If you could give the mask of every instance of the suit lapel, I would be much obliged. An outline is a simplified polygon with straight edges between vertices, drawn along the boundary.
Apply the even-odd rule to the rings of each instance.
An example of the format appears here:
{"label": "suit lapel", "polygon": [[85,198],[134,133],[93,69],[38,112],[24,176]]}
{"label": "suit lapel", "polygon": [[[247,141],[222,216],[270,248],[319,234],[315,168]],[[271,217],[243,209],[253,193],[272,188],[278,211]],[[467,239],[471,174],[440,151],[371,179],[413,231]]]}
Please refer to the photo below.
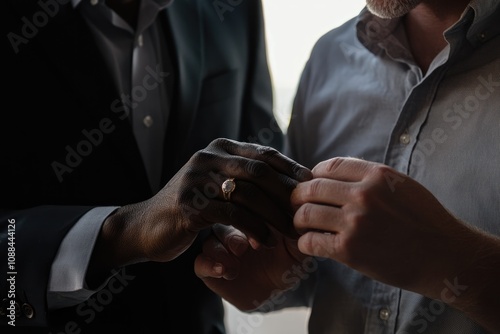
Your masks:
{"label": "suit lapel", "polygon": [[[60,6],[56,15],[51,17],[47,26],[42,27],[37,37],[55,66],[59,68],[59,72],[69,85],[75,86],[75,91],[81,92],[81,100],[89,104],[88,111],[97,113],[96,118],[112,117],[114,123],[119,124],[110,136],[114,144],[130,165],[147,179],[137,146],[129,122],[117,119],[118,114],[111,113],[111,105],[115,98],[119,97],[109,76],[104,62],[85,22],[74,10],[70,2]],[[198,107],[202,78],[202,25],[199,5],[197,1],[189,0],[177,0],[165,11],[168,25],[171,35],[175,56],[173,60],[177,75],[174,90],[171,117],[168,124],[165,149],[165,181],[169,179],[187,159],[190,153],[187,144],[192,134],[192,130]],[[22,15],[31,15],[40,9],[34,1],[10,0],[17,7]],[[101,71],[100,80],[95,80],[95,71]]]}
{"label": "suit lapel", "polygon": [[166,146],[170,152],[175,152],[175,161],[165,161],[167,166],[177,169],[185,162],[186,158],[187,143],[192,134],[192,129],[198,108],[202,77],[202,33],[200,10],[198,2],[189,0],[176,0],[166,11],[168,25],[171,32],[173,45],[175,49],[174,65],[176,69],[177,75],[174,92],[174,100],[172,106],[172,116],[169,123]]}

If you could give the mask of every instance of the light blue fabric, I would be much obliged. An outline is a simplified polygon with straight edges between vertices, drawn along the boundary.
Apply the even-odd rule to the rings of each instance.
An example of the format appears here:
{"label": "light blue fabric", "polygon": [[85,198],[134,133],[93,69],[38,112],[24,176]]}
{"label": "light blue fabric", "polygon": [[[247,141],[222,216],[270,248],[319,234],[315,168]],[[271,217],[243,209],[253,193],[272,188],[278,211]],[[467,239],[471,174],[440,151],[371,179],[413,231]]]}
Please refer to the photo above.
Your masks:
{"label": "light blue fabric", "polygon": [[[500,7],[498,1],[471,1],[459,22],[444,33],[449,45],[435,59],[425,76],[411,57],[404,30],[399,20],[380,20],[364,10],[355,18],[325,35],[318,41],[304,70],[295,100],[284,153],[311,168],[321,161],[338,156],[351,156],[384,163],[410,176],[425,186],[457,217],[492,234],[500,235],[500,24]],[[329,260],[317,262],[318,267],[297,290],[288,294],[277,308],[293,305],[307,305],[312,307],[309,328],[311,334],[326,333],[434,333],[438,334],[485,333],[482,329],[458,311],[446,306],[442,301],[433,301],[416,294],[376,282],[343,265]],[[451,277],[442,280],[443,298],[458,297],[464,291],[459,278]]]}

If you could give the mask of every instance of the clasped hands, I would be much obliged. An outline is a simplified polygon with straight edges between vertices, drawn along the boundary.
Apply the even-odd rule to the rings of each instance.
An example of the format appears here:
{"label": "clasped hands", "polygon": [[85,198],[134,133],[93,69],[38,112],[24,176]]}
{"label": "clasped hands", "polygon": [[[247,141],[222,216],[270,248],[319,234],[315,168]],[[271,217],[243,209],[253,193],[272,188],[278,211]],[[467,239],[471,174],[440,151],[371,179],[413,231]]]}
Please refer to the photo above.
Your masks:
{"label": "clasped hands", "polygon": [[165,262],[174,260],[192,245],[202,231],[210,231],[209,237],[203,234],[203,248],[194,263],[194,272],[209,288],[241,310],[254,310],[277,294],[295,287],[298,281],[289,277],[290,271],[311,259],[325,258],[342,263],[375,280],[439,300],[446,286],[443,282],[452,282],[468,289],[457,298],[442,300],[492,328],[498,327],[498,316],[490,311],[498,308],[499,286],[497,282],[500,259],[500,238],[470,226],[453,216],[423,185],[385,165],[353,158],[336,157],[319,163],[311,171],[270,147],[218,138],[194,155],[158,193],[145,201],[121,207],[106,219],[97,240],[87,273],[87,284],[97,287],[113,268],[146,261]]}
{"label": "clasped hands", "polygon": [[[435,284],[453,276],[468,264],[464,251],[454,243],[450,235],[455,236],[468,228],[449,213],[430,192],[417,182],[385,165],[352,158],[335,158],[320,163],[310,171],[272,148],[224,139],[218,139],[192,157],[158,194],[146,201],[122,207],[105,221],[100,237],[101,253],[101,268],[113,267],[144,261],[166,262],[173,260],[189,248],[202,230],[211,228],[213,233],[204,242],[203,251],[195,261],[194,270],[207,286],[240,309],[251,310],[270,297],[273,292],[289,289],[293,284],[282,276],[286,271],[310,256],[329,258],[343,263],[362,273],[380,281],[424,294],[431,297],[438,296],[441,288]],[[229,186],[230,197],[226,198],[220,186],[229,178],[234,178],[235,189]],[[436,257],[448,260],[439,262]]]}
{"label": "clasped hands", "polygon": [[[206,240],[203,251],[195,261],[195,271],[208,287],[242,310],[253,310],[276,293],[293,287],[298,282],[286,278],[286,273],[298,266],[310,256],[332,259],[345,264],[370,277],[392,285],[426,294],[431,297],[438,295],[440,287],[436,284],[447,278],[453,279],[455,273],[465,263],[458,263],[463,259],[461,251],[448,236],[464,228],[437,200],[430,192],[417,182],[385,165],[352,158],[334,158],[320,163],[312,169],[310,178],[296,181],[296,185],[290,194],[290,208],[294,216],[289,222],[297,233],[297,237],[279,233],[280,229],[273,229],[276,242],[273,247],[264,247],[248,241],[244,234],[235,227],[214,225],[212,236]],[[444,263],[438,260],[440,256],[449,260]]]}

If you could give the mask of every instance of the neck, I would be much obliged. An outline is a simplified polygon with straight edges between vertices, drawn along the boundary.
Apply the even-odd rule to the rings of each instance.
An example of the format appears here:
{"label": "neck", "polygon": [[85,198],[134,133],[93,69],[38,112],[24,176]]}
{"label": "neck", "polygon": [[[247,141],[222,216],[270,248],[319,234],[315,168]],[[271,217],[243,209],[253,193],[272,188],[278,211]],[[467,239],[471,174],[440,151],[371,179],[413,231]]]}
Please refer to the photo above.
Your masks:
{"label": "neck", "polygon": [[443,32],[457,22],[471,0],[443,0],[441,1],[425,0],[404,17],[404,22],[405,30],[409,40],[410,48],[416,62],[425,74],[431,63],[438,53],[445,47],[447,43],[444,37]]}

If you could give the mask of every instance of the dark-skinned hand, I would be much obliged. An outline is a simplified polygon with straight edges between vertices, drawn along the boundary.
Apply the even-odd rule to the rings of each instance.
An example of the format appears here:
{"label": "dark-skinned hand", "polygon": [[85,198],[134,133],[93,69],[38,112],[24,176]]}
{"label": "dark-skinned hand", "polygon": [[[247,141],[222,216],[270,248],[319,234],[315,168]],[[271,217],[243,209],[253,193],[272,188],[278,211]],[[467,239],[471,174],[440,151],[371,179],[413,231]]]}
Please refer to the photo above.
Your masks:
{"label": "dark-skinned hand", "polygon": [[[173,260],[189,248],[200,232],[214,224],[232,225],[245,234],[254,247],[275,245],[273,229],[293,238],[299,237],[293,226],[293,213],[290,203],[290,194],[298,183],[311,179],[312,175],[309,170],[270,147],[224,139],[216,139],[204,149],[197,152],[155,196],[145,201],[121,207],[104,222],[91,261],[87,278],[89,282],[97,282],[113,268],[139,262],[150,261],[164,262]],[[228,178],[235,178],[236,188],[231,195],[230,201],[224,199],[220,185]]]}
{"label": "dark-skinned hand", "polygon": [[210,289],[241,310],[248,311],[254,310],[265,302],[280,303],[285,297],[282,293],[297,286],[303,276],[300,272],[309,258],[298,250],[296,237],[288,237],[277,231],[274,231],[274,237],[277,241],[273,247],[254,247],[244,234],[232,226],[216,224],[212,227],[213,233],[204,241],[202,253],[195,259],[195,273]]}

